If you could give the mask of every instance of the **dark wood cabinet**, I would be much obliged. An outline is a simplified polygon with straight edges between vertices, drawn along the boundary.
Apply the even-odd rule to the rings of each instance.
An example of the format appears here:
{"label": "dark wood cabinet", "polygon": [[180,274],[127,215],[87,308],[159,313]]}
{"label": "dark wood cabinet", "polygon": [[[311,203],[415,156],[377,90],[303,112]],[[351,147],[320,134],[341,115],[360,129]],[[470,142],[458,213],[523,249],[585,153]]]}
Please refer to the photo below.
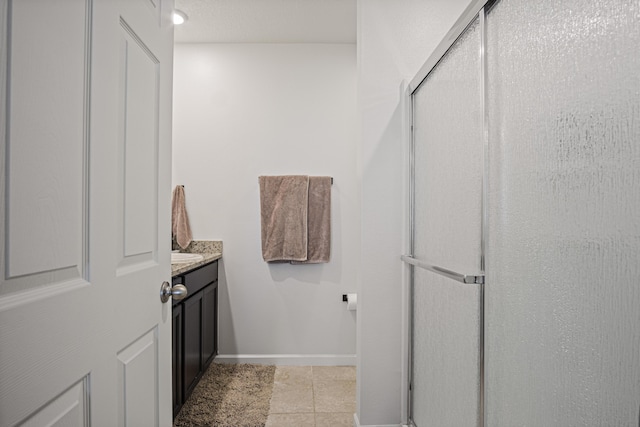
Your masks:
{"label": "dark wood cabinet", "polygon": [[179,411],[183,403],[182,384],[182,370],[183,362],[182,356],[183,352],[182,350],[183,346],[182,327],[183,320],[182,313],[182,304],[173,304],[172,312],[173,310],[172,347],[172,376],[173,392],[172,396],[174,418]]}
{"label": "dark wood cabinet", "polygon": [[184,321],[184,356],[183,369],[184,375],[183,379],[185,400],[189,397],[199,379],[202,368],[202,354],[201,343],[203,339],[203,329],[202,290],[188,299],[183,303]]}
{"label": "dark wood cabinet", "polygon": [[202,290],[203,295],[202,302],[203,311],[202,356],[204,365],[207,366],[210,364],[217,353],[217,313],[218,301],[217,282],[215,286],[209,286]]}
{"label": "dark wood cabinet", "polygon": [[182,284],[187,287],[188,293],[186,298],[173,304],[173,410],[175,417],[184,403],[188,398],[204,373],[217,354],[218,283],[218,260],[173,278],[173,284]]}

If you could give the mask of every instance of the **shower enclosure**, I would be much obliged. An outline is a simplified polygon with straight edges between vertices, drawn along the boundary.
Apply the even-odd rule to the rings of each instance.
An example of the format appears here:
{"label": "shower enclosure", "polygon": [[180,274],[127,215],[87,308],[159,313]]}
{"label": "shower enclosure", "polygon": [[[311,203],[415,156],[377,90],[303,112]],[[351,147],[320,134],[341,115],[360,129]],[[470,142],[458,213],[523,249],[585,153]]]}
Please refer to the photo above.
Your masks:
{"label": "shower enclosure", "polygon": [[581,0],[473,1],[409,86],[412,109],[411,186],[411,251],[401,258],[410,265],[411,313],[409,420],[414,426],[507,426],[640,425],[640,50],[640,2],[628,0],[585,2]]}

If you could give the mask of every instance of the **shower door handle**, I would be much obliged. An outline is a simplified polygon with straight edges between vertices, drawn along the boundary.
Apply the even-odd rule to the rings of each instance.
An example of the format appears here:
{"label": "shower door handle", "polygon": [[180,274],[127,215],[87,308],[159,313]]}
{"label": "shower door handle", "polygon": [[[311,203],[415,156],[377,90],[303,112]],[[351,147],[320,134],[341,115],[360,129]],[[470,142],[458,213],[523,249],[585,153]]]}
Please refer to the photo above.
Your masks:
{"label": "shower door handle", "polygon": [[485,275],[470,275],[459,273],[421,261],[409,255],[401,255],[401,260],[410,264],[422,268],[465,284],[484,284]]}

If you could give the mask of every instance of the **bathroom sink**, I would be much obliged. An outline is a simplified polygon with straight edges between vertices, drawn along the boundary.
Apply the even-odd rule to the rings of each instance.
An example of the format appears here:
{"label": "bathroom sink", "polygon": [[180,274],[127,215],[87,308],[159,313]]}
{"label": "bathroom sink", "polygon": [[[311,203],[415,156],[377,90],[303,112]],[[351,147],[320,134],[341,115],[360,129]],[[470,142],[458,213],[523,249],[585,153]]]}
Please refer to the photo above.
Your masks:
{"label": "bathroom sink", "polygon": [[203,260],[204,256],[200,254],[188,253],[181,253],[171,252],[171,264],[180,263],[186,263],[197,262]]}

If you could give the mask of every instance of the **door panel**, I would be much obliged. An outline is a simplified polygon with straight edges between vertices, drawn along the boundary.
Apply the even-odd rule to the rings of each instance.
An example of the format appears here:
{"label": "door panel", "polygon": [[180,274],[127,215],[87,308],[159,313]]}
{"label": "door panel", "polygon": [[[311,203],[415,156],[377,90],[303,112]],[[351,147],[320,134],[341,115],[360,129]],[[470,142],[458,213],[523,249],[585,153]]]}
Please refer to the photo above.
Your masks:
{"label": "door panel", "polygon": [[[460,37],[413,94],[414,192],[414,216],[413,257],[426,264],[473,277],[482,273],[483,122],[483,104],[480,65],[480,24],[477,18]],[[411,418],[416,426],[471,426],[480,424],[481,289],[479,284],[466,284],[414,266],[412,289],[412,343]]]}
{"label": "door panel", "polygon": [[182,370],[183,364],[182,359],[183,347],[182,349],[183,336],[182,325],[183,327],[182,304],[174,304],[172,311],[173,322],[172,337],[173,342],[172,347],[172,391],[173,389],[172,402],[174,403],[173,410],[174,417],[176,416],[182,405],[183,399],[182,395],[183,391],[182,387],[183,383],[183,374]]}
{"label": "door panel", "polygon": [[452,47],[413,94],[415,179],[415,212],[414,257],[428,261],[433,265],[468,274],[480,272],[481,247],[483,139],[483,118],[480,64],[480,29],[477,19]]}
{"label": "door panel", "polygon": [[487,425],[638,426],[640,398],[640,54],[639,2],[610,0],[594,2],[574,0],[551,2],[537,1],[501,1],[494,5],[487,17],[487,46],[489,94],[490,170],[490,221],[487,302]]}
{"label": "door panel", "polygon": [[122,265],[129,265],[150,260],[155,256],[157,249],[157,194],[155,190],[157,183],[157,160],[158,112],[157,108],[158,92],[158,60],[148,47],[126,22],[121,21],[122,37],[120,66],[121,84],[121,109],[119,113],[122,130],[120,142],[121,162],[119,169],[123,187],[122,212],[119,216],[122,220],[120,235],[123,241]]}
{"label": "door panel", "polygon": [[89,408],[88,377],[87,377],[75,384],[48,403],[34,415],[24,422],[23,427],[33,427],[50,426],[54,427],[73,426],[89,426]]}
{"label": "door panel", "polygon": [[463,284],[422,269],[415,268],[415,289],[414,300],[425,304],[416,308],[413,339],[415,354],[412,383],[414,400],[413,411],[413,419],[417,426],[470,426],[479,425],[480,410],[478,396],[479,387],[480,345],[479,326],[480,312],[478,303],[480,288],[474,284]]}
{"label": "door panel", "polygon": [[202,363],[205,365],[211,362],[217,351],[216,345],[217,343],[217,301],[218,291],[217,284],[208,285],[203,291],[203,311],[202,344],[203,358]]}
{"label": "door panel", "polygon": [[171,0],[64,0],[0,1],[0,156],[0,219],[2,238],[0,257],[0,425],[32,424],[113,426],[120,425],[171,425],[171,306],[160,302],[159,291],[162,281],[170,281],[170,155],[173,28],[170,23]]}
{"label": "door panel", "polygon": [[157,375],[159,371],[157,356],[158,350],[158,345],[156,337],[157,333],[155,329],[145,334],[118,353],[117,357],[119,362],[119,394],[120,398],[119,411],[119,425],[132,427],[157,424],[157,419],[152,419],[157,410],[159,404],[157,390],[158,379]]}
{"label": "door panel", "polygon": [[[89,63],[90,17],[86,1],[56,3],[48,2],[5,2],[3,9],[5,26],[3,37],[4,68],[9,84],[5,86],[5,97],[8,114],[4,116],[5,152],[4,186],[5,206],[4,212],[5,262],[3,279],[0,286],[0,294],[84,278],[86,242],[83,238],[87,209],[86,154],[88,121],[87,90]],[[55,22],[64,18],[67,24],[60,30]],[[59,103],[60,98],[65,98],[65,108],[61,109]],[[39,125],[34,125],[34,117],[41,117]],[[49,37],[37,37],[42,32],[47,33]]]}
{"label": "door panel", "polygon": [[203,304],[202,292],[190,297],[183,305],[184,333],[184,396],[188,398],[196,384],[196,380],[202,365],[202,340],[201,342],[202,332]]}

